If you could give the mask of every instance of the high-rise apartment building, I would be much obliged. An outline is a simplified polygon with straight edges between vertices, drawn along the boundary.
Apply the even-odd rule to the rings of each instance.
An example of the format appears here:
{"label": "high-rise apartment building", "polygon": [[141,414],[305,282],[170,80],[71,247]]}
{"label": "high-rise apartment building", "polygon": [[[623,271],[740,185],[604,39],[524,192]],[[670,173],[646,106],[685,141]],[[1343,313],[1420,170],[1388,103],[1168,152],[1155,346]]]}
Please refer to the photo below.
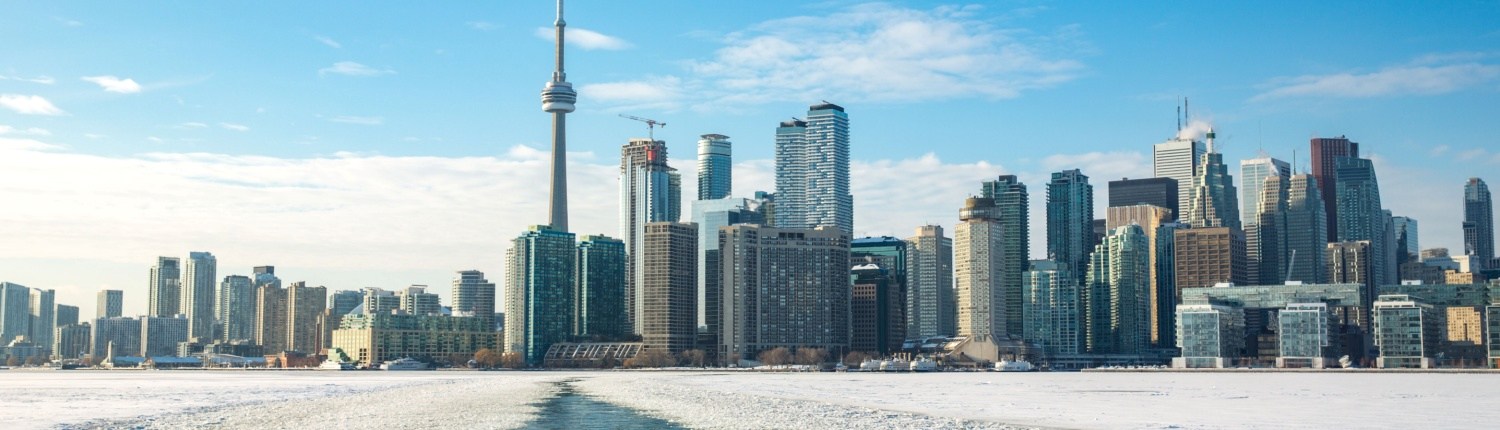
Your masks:
{"label": "high-rise apartment building", "polygon": [[548,226],[533,226],[512,241],[512,246],[507,252],[505,303],[505,351],[520,354],[528,365],[540,365],[547,350],[553,343],[565,341],[574,331],[573,322],[576,252],[575,236],[571,233],[552,229]]}
{"label": "high-rise apartment building", "polygon": [[1394,235],[1386,213],[1383,209],[1375,170],[1372,161],[1368,159],[1344,157],[1336,162],[1336,189],[1338,241],[1370,241],[1373,285],[1397,284],[1395,276],[1395,250],[1391,243]]}
{"label": "high-rise apartment building", "polygon": [[1173,138],[1153,146],[1153,176],[1157,178],[1170,178],[1176,181],[1178,186],[1177,194],[1178,200],[1175,206],[1174,214],[1181,218],[1189,207],[1195,178],[1198,174],[1203,155],[1207,152],[1203,142],[1190,139]]}
{"label": "high-rise apartment building", "polygon": [[52,347],[54,357],[64,359],[80,359],[88,354],[92,345],[90,337],[93,325],[89,323],[75,324],[59,325],[56,334],[57,335]]}
{"label": "high-rise apartment building", "polygon": [[96,318],[112,318],[122,316],[123,312],[123,291],[119,290],[102,290],[97,293]]}
{"label": "high-rise apartment building", "polygon": [[1049,258],[1066,267],[1067,272],[1083,278],[1087,272],[1088,256],[1093,244],[1093,188],[1088,182],[1089,178],[1076,169],[1052,173],[1047,192],[1047,245]]}
{"label": "high-rise apartment building", "polygon": [[1030,250],[1029,243],[1029,198],[1026,185],[1013,175],[1001,175],[995,180],[982,183],[981,197],[994,199],[997,226],[1000,234],[1000,242],[998,250],[1000,256],[996,282],[1005,298],[1005,305],[1007,310],[1006,321],[1009,336],[1021,336],[1026,322],[1022,313],[1022,275],[1029,267]]}
{"label": "high-rise apartment building", "polygon": [[[152,317],[148,316],[141,318],[139,322],[140,328],[140,350],[136,352],[143,357],[176,356],[178,343],[188,341],[189,320],[182,317]],[[116,345],[116,353],[120,354],[119,345]]]}
{"label": "high-rise apartment building", "polygon": [[577,248],[577,260],[574,325],[577,335],[604,340],[622,339],[631,333],[626,313],[625,288],[626,256],[624,242],[607,236],[589,235],[581,238]]}
{"label": "high-rise apartment building", "polygon": [[954,268],[955,300],[957,304],[957,336],[986,336],[1002,340],[1011,331],[1006,322],[1008,313],[1020,311],[1008,309],[1004,292],[998,284],[998,272],[1001,260],[1001,236],[994,200],[989,198],[968,198],[960,212],[960,221],[955,228],[953,240],[954,246],[953,264]]}
{"label": "high-rise apartment building", "polygon": [[1327,243],[1327,218],[1324,212],[1326,208],[1319,184],[1314,176],[1307,174],[1293,175],[1289,182],[1288,198],[1282,222],[1279,226],[1285,256],[1283,260],[1287,266],[1284,281],[1299,281],[1310,284],[1328,283],[1326,261],[1323,254]]}
{"label": "high-rise apartment building", "polygon": [[28,312],[29,316],[28,326],[29,332],[28,337],[37,346],[50,349],[54,340],[56,325],[56,313],[55,290],[31,289]]}
{"label": "high-rise apartment building", "polygon": [[225,277],[220,284],[217,296],[218,304],[216,313],[221,329],[217,339],[228,341],[237,340],[253,340],[255,336],[256,314],[256,290],[250,277],[239,275],[231,275]]}
{"label": "high-rise apartment building", "polygon": [[[496,302],[496,285],[486,279],[483,272],[476,270],[458,271],[452,285],[452,316],[468,316],[480,318],[486,326],[493,326]],[[571,285],[567,286],[571,289]]]}
{"label": "high-rise apartment building", "polygon": [[718,296],[722,289],[719,280],[720,273],[718,269],[721,259],[719,248],[719,229],[725,226],[739,224],[755,224],[764,225],[768,219],[760,200],[737,198],[723,198],[715,200],[699,200],[692,203],[693,214],[692,221],[698,225],[697,291],[698,303],[698,326],[704,328],[702,335],[706,337],[702,342],[706,345],[718,344],[712,338],[718,334],[718,307],[720,303]]}
{"label": "high-rise apartment building", "polygon": [[177,315],[181,309],[181,268],[180,259],[173,257],[158,257],[157,264],[151,268],[147,316],[170,316]]}
{"label": "high-rise apartment building", "polygon": [[1280,177],[1284,184],[1292,175],[1290,164],[1285,161],[1274,158],[1262,152],[1258,157],[1241,161],[1241,176],[1240,199],[1241,207],[1240,219],[1244,227],[1248,231],[1251,225],[1259,223],[1259,217],[1262,206],[1260,202],[1262,195],[1261,188],[1267,177],[1274,176]]}
{"label": "high-rise apartment building", "polygon": [[952,272],[953,244],[951,238],[945,237],[941,226],[927,225],[916,228],[916,235],[907,239],[907,300],[906,307],[907,323],[906,338],[921,338],[935,336],[951,336],[957,332],[956,303],[954,297]]}
{"label": "high-rise apartment building", "polygon": [[139,354],[141,347],[142,324],[140,320],[128,317],[108,317],[98,319],[93,322],[90,337],[92,345],[90,349],[92,358],[100,364],[112,347],[116,356],[125,356]]}
{"label": "high-rise apartment building", "polygon": [[664,141],[645,139],[632,139],[622,149],[620,169],[620,234],[625,243],[629,264],[627,268],[626,297],[627,313],[633,333],[640,333],[641,293],[636,286],[643,282],[643,274],[640,270],[646,262],[640,250],[644,245],[644,229],[646,224],[654,222],[675,222],[679,220],[680,210],[680,191],[673,189],[673,176],[677,172],[667,164],[667,149]]}
{"label": "high-rise apartment building", "polygon": [[729,197],[732,189],[732,170],[731,143],[728,136],[717,134],[704,134],[698,142],[698,196],[697,200],[715,200]]}
{"label": "high-rise apartment building", "polygon": [[256,289],[256,317],[254,337],[255,343],[261,346],[263,351],[268,354],[275,354],[287,350],[288,345],[287,332],[287,290],[280,287],[279,282],[275,284],[269,283],[259,285]]}
{"label": "high-rise apartment building", "polygon": [[79,307],[57,303],[55,311],[55,323],[56,327],[78,324],[80,321]]}
{"label": "high-rise apartment building", "polygon": [[1036,345],[1040,350],[1044,361],[1060,356],[1072,356],[1084,352],[1082,320],[1080,313],[1080,290],[1074,275],[1066,272],[1066,268],[1050,260],[1037,260],[1032,262],[1031,267],[1023,276],[1024,315],[1026,319],[1024,339],[1029,344]]}
{"label": "high-rise apartment building", "polygon": [[8,282],[0,282],[0,343],[8,344],[18,336],[25,336],[29,334],[30,311],[31,292],[29,288],[22,285]]}
{"label": "high-rise apartment building", "polygon": [[370,287],[364,289],[362,297],[364,298],[362,305],[364,314],[390,314],[394,311],[400,309],[400,298],[393,292],[378,288]]}
{"label": "high-rise apartment building", "polygon": [[1143,354],[1150,344],[1151,323],[1150,312],[1150,244],[1144,231],[1138,225],[1127,225],[1110,231],[1103,242],[1097,246],[1091,256],[1087,286],[1082,291],[1082,327],[1086,332],[1085,338],[1088,351],[1097,354]]}
{"label": "high-rise apartment building", "polygon": [[1145,204],[1168,209],[1174,218],[1179,212],[1179,185],[1177,180],[1169,177],[1139,179],[1125,179],[1108,182],[1108,207],[1132,206]]}
{"label": "high-rise apartment building", "polygon": [[1332,242],[1339,241],[1337,234],[1340,227],[1338,223],[1337,188],[1337,159],[1348,157],[1353,158],[1359,157],[1359,144],[1341,136],[1336,138],[1312,138],[1310,142],[1310,151],[1313,177],[1320,188],[1320,194],[1324,199],[1327,233],[1326,242]]}
{"label": "high-rise apartment building", "polygon": [[442,308],[439,296],[434,293],[430,293],[426,291],[427,285],[412,285],[404,289],[398,290],[398,294],[403,312],[412,315],[438,315],[442,314]]}
{"label": "high-rise apartment building", "polygon": [[[1125,226],[1134,225],[1139,226],[1145,235],[1148,246],[1149,273],[1148,278],[1148,316],[1151,328],[1150,337],[1153,344],[1159,345],[1163,342],[1172,343],[1171,337],[1164,337],[1161,329],[1164,324],[1161,320],[1163,316],[1173,311],[1175,300],[1175,280],[1169,267],[1173,261],[1172,242],[1174,237],[1171,228],[1164,229],[1163,225],[1171,222],[1173,216],[1170,210],[1162,207],[1146,204],[1128,206],[1115,206],[1107,208],[1106,227],[1110,232]],[[1168,230],[1163,234],[1158,234],[1164,230]]]}
{"label": "high-rise apartment building", "polygon": [[1464,188],[1464,220],[1462,225],[1466,255],[1473,255],[1487,266],[1495,258],[1494,247],[1494,232],[1493,205],[1490,192],[1485,182],[1479,178],[1470,178]]}
{"label": "high-rise apartment building", "polygon": [[305,282],[298,281],[291,284],[286,290],[286,328],[287,350],[315,354],[321,351],[322,343],[320,318],[327,306],[327,288],[322,286],[308,287]]}
{"label": "high-rise apartment building", "polygon": [[774,224],[782,228],[814,228],[820,226],[835,227],[849,236],[853,230],[853,201],[850,193],[849,118],[841,106],[826,102],[810,106],[805,120],[793,120],[780,123],[776,131],[775,151],[777,207]]}
{"label": "high-rise apartment building", "polygon": [[849,271],[849,237],[836,228],[800,229],[773,228],[743,224],[721,228],[721,249],[726,260],[721,266],[724,287],[719,357],[751,358],[763,351],[779,347],[798,348],[809,347],[826,349],[832,357],[841,357],[849,348],[851,278]]}
{"label": "high-rise apartment building", "polygon": [[1176,230],[1174,244],[1177,295],[1180,299],[1182,289],[1212,287],[1221,283],[1232,283],[1238,285],[1248,285],[1245,251],[1245,241],[1242,233],[1229,227],[1213,227]]}
{"label": "high-rise apartment building", "polygon": [[188,338],[214,338],[213,330],[216,300],[214,296],[218,281],[216,270],[216,259],[210,252],[191,252],[182,272],[181,293],[181,314],[185,315],[189,322]]}
{"label": "high-rise apartment building", "polygon": [[349,290],[343,290],[332,293],[330,300],[330,308],[334,314],[340,317],[352,311],[356,308],[362,308],[364,301],[364,296],[361,291]]}
{"label": "high-rise apartment building", "polygon": [[675,354],[694,347],[697,336],[697,287],[696,283],[697,227],[694,223],[659,222],[646,224],[644,246],[641,250],[644,257],[641,303],[642,340],[647,348],[661,348]]}

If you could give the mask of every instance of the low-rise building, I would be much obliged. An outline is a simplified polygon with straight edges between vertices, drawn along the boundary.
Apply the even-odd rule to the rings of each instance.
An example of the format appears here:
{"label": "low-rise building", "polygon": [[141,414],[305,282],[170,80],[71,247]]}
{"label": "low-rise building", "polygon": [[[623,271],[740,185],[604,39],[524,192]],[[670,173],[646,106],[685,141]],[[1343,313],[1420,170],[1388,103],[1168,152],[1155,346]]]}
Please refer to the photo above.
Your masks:
{"label": "low-rise building", "polygon": [[1445,314],[1436,310],[1433,306],[1421,302],[1409,296],[1392,294],[1379,296],[1373,306],[1374,341],[1379,351],[1376,366],[1380,368],[1433,368],[1433,358],[1438,353],[1441,329],[1446,327],[1444,320]]}
{"label": "low-rise building", "polygon": [[1181,348],[1181,356],[1172,359],[1174,368],[1222,368],[1234,365],[1244,347],[1245,322],[1243,309],[1232,304],[1207,300],[1194,300],[1177,306],[1175,318],[1178,337],[1177,346]]}
{"label": "low-rise building", "polygon": [[1485,308],[1485,335],[1488,354],[1488,364],[1490,368],[1500,368],[1500,300],[1498,300]]}
{"label": "low-rise building", "polygon": [[333,331],[333,348],[341,349],[357,362],[367,366],[373,366],[385,361],[409,357],[425,361],[444,360],[454,356],[471,356],[481,349],[497,347],[495,333],[487,318],[431,315],[369,314],[353,312],[343,318],[340,328]]}
{"label": "low-rise building", "polygon": [[1336,358],[1330,340],[1330,334],[1333,329],[1327,303],[1290,303],[1277,313],[1279,354],[1275,361],[1278,368],[1308,368],[1321,369],[1328,365],[1330,360]]}

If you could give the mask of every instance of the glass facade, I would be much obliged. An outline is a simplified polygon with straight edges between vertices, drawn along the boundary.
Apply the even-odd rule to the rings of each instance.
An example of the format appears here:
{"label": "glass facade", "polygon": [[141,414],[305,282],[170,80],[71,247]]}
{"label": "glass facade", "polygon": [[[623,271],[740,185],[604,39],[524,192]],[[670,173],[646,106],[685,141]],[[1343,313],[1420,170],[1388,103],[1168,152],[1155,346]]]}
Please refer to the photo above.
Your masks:
{"label": "glass facade", "polygon": [[981,197],[994,199],[997,226],[999,234],[999,247],[995,250],[1000,256],[996,273],[998,287],[1002,292],[1007,310],[1006,319],[1008,334],[1020,336],[1024,331],[1025,321],[1021,311],[1022,305],[1022,275],[1027,269],[1030,256],[1029,237],[1029,199],[1026,185],[1013,175],[1002,175],[993,181],[987,181],[982,184]]}
{"label": "glass facade", "polygon": [[1325,358],[1329,356],[1329,315],[1327,303],[1291,303],[1277,313],[1280,353],[1282,359]]}
{"label": "glass facade", "polygon": [[604,236],[591,235],[582,237],[577,249],[577,264],[575,296],[575,330],[577,335],[605,340],[616,340],[630,334],[626,313],[624,284],[626,257],[624,243],[620,240]]}
{"label": "glass facade", "polygon": [[1243,310],[1235,306],[1207,301],[1197,301],[1177,306],[1176,315],[1178,339],[1177,345],[1181,350],[1181,356],[1177,360],[1176,367],[1198,368],[1207,367],[1224,367],[1238,357],[1244,346],[1245,318]]}
{"label": "glass facade", "polygon": [[506,313],[506,351],[520,353],[529,365],[539,365],[551,344],[564,341],[573,333],[573,300],[576,247],[573,233],[554,230],[546,226],[535,226],[512,241],[512,247],[507,253]]}
{"label": "glass facade", "polygon": [[820,226],[835,227],[847,235],[852,233],[853,219],[853,207],[849,178],[849,118],[842,107],[827,102],[809,107],[805,121],[797,120],[782,122],[776,130],[775,150],[777,211],[774,225],[785,228],[814,228]]}
{"label": "glass facade", "polygon": [[1088,269],[1088,256],[1093,246],[1093,188],[1088,182],[1089,178],[1078,169],[1052,173],[1047,190],[1047,252],[1050,257],[1065,267],[1068,272],[1078,277],[1079,284],[1083,282]]}
{"label": "glass facade", "polygon": [[704,134],[698,142],[698,195],[697,200],[713,200],[727,198],[731,192],[732,177],[731,144],[728,136],[717,134]]}
{"label": "glass facade", "polygon": [[1379,351],[1378,368],[1425,368],[1431,366],[1430,359],[1437,351],[1437,345],[1441,336],[1437,331],[1437,326],[1443,325],[1441,313],[1435,312],[1432,306],[1417,301],[1407,295],[1381,295],[1374,304],[1374,341]]}
{"label": "glass facade", "polygon": [[1041,350],[1044,362],[1051,357],[1077,355],[1083,351],[1079,313],[1079,289],[1074,276],[1051,260],[1032,261],[1031,269],[1023,274],[1023,312],[1026,320],[1024,338],[1027,343]]}
{"label": "glass facade", "polygon": [[1494,368],[1500,368],[1500,303],[1485,307],[1485,343],[1487,347],[1489,367]]}

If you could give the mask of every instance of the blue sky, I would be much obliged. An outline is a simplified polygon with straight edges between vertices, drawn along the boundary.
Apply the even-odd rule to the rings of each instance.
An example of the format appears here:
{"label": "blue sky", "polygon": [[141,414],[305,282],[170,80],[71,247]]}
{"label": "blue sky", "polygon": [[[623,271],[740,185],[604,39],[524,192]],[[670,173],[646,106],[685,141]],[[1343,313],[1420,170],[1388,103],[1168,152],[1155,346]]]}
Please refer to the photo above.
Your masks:
{"label": "blue sky", "polygon": [[[1128,3],[609,2],[569,1],[569,78],[580,91],[579,111],[570,116],[573,223],[578,232],[616,234],[614,166],[619,145],[646,130],[620,113],[660,119],[676,166],[690,174],[694,139],[707,132],[730,135],[735,145],[737,195],[769,188],[774,125],[824,98],[847,107],[851,118],[858,233],[906,236],[920,223],[954,224],[957,206],[985,177],[1014,172],[1032,187],[1034,225],[1041,225],[1041,186],[1047,172],[1078,167],[1094,179],[1101,204],[1107,180],[1150,175],[1150,146],[1174,134],[1177,98],[1190,97],[1194,118],[1212,123],[1231,168],[1261,150],[1284,160],[1305,159],[1309,136],[1348,135],[1376,159],[1386,207],[1421,221],[1422,246],[1461,249],[1457,212],[1464,178],[1487,177],[1500,163],[1500,2],[1277,2],[1140,5]],[[91,293],[102,287],[126,289],[128,314],[144,309],[146,269],[155,257],[205,249],[219,254],[222,275],[246,273],[252,265],[277,264],[286,277],[338,289],[432,284],[445,296],[452,271],[478,267],[497,281],[506,240],[546,216],[541,198],[549,118],[539,108],[538,92],[550,75],[552,44],[540,35],[552,22],[553,3],[534,1],[425,6],[282,2],[263,4],[36,2],[9,4],[0,22],[0,196],[8,205],[0,214],[0,279],[59,290],[59,301],[92,307]],[[1031,247],[1040,256],[1046,238],[1034,232]]]}

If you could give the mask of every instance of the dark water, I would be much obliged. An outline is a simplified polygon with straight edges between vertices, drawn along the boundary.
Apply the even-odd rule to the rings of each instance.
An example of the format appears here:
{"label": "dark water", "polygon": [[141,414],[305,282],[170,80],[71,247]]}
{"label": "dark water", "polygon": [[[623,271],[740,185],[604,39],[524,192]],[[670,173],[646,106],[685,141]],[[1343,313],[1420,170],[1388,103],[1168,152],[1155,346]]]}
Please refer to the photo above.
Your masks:
{"label": "dark water", "polygon": [[640,414],[633,410],[597,400],[575,392],[568,381],[560,384],[561,390],[557,396],[545,400],[540,404],[541,408],[539,418],[527,425],[526,429],[641,429],[684,429],[686,428],[668,421]]}

